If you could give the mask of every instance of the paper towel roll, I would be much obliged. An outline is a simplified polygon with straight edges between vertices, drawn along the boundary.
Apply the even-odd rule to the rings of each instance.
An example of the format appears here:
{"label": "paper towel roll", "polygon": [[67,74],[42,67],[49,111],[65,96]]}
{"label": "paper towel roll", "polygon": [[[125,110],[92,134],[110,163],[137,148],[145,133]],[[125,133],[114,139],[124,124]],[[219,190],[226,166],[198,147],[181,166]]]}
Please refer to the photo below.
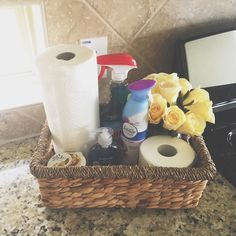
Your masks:
{"label": "paper towel roll", "polygon": [[93,50],[79,45],[70,45],[64,44],[49,48],[37,58],[36,63],[38,74],[41,80],[45,110],[50,130],[53,138],[54,146],[56,152],[77,151],[87,152],[89,146],[91,146],[95,139],[90,131],[99,127],[99,111],[98,88],[98,80],[96,54]]}
{"label": "paper towel roll", "polygon": [[196,154],[193,149],[188,143],[183,140],[174,137],[166,136],[154,136],[147,139],[142,143],[140,147],[139,160],[139,165],[149,166],[166,167],[188,167],[192,165],[195,159]]}

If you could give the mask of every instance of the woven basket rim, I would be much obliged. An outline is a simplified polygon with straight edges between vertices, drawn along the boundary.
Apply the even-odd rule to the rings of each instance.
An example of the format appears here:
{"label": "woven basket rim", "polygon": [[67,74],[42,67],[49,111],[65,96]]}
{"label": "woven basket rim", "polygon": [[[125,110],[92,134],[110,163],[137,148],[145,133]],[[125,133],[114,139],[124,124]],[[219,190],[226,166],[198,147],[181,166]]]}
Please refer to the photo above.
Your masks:
{"label": "woven basket rim", "polygon": [[100,178],[106,178],[119,179],[123,178],[136,179],[165,179],[186,180],[190,181],[207,180],[212,180],[216,172],[215,165],[212,160],[209,152],[205,144],[203,137],[194,137],[190,139],[191,144],[197,155],[200,162],[199,166],[195,167],[179,168],[155,167],[137,166],[139,165],[131,166],[124,165],[112,166],[103,166],[63,167],[47,167],[46,165],[48,160],[52,154],[52,149],[50,149],[51,139],[51,134],[47,123],[46,121],[41,132],[38,144],[30,162],[30,171],[37,179],[56,179],[60,178],[67,179],[75,179],[79,178],[83,179]]}

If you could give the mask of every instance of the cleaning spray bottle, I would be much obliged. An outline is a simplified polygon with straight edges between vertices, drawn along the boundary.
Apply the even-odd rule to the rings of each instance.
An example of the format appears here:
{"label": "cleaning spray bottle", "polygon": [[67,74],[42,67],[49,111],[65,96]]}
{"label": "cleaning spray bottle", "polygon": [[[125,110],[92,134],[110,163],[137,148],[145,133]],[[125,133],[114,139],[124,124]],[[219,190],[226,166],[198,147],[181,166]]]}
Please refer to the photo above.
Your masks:
{"label": "cleaning spray bottle", "polygon": [[102,127],[95,131],[98,135],[98,140],[96,144],[89,149],[88,156],[88,165],[116,165],[120,164],[121,151],[117,145],[113,140],[112,136],[114,131],[110,128],[106,127]]}
{"label": "cleaning spray bottle", "polygon": [[122,119],[122,112],[125,104],[127,100],[127,97],[129,92],[127,88],[128,84],[126,78],[127,80],[127,75],[130,70],[137,67],[136,62],[133,57],[128,54],[121,53],[119,54],[114,54],[102,55],[97,57],[97,64],[101,66],[101,70],[98,79],[101,79],[106,69],[111,69],[111,79],[110,90],[111,98],[109,104],[102,104],[100,107],[100,114],[101,126],[104,126],[113,128],[115,132],[121,131]]}
{"label": "cleaning spray bottle", "polygon": [[123,160],[123,164],[131,165],[135,165],[138,161],[139,151],[139,147],[141,143],[145,139],[147,134],[148,120],[148,111],[149,107],[148,96],[150,89],[155,85],[156,81],[152,80],[139,80],[129,85],[128,88],[131,92],[131,96],[130,97],[125,105],[122,116],[123,118],[123,122],[121,140],[122,138],[125,148],[125,154]]}

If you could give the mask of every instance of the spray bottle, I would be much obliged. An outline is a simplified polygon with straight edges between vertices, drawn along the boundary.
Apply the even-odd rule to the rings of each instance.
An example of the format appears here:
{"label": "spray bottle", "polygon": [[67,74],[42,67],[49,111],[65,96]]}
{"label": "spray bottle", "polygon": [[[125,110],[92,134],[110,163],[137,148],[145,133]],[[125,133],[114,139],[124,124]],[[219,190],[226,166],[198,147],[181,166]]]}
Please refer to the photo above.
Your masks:
{"label": "spray bottle", "polygon": [[109,103],[104,105],[100,105],[100,112],[101,126],[105,126],[110,127],[117,131],[121,130],[122,120],[122,112],[125,104],[127,100],[127,96],[129,92],[127,88],[128,84],[126,80],[128,72],[133,68],[137,68],[136,62],[133,57],[128,54],[124,54],[120,53],[121,54],[114,54],[102,55],[97,57],[97,64],[101,66],[101,70],[98,79],[100,80],[104,74],[105,70],[111,68],[111,82],[110,86],[111,98]]}
{"label": "spray bottle", "polygon": [[156,81],[152,80],[139,80],[129,85],[128,88],[131,92],[131,96],[130,97],[125,105],[122,116],[123,118],[122,134],[121,137],[123,141],[125,148],[126,153],[123,160],[124,164],[132,165],[137,164],[138,160],[139,151],[139,147],[146,137],[147,133],[148,123],[148,107],[149,109],[148,95],[152,87],[155,85]]}

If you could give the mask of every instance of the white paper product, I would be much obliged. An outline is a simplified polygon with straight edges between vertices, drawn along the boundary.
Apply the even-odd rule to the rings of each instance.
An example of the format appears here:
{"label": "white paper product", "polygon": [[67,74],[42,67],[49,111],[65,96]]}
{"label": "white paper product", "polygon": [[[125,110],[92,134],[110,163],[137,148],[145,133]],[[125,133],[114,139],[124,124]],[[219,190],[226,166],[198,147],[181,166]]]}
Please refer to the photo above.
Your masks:
{"label": "white paper product", "polygon": [[37,58],[36,63],[38,75],[41,80],[45,110],[50,131],[51,131],[54,145],[56,153],[70,151],[81,151],[86,153],[88,149],[96,140],[92,131],[99,127],[99,111],[98,88],[98,80],[96,54],[93,50],[83,46],[66,44],[62,44],[49,48]]}
{"label": "white paper product", "polygon": [[147,139],[140,145],[139,160],[139,165],[149,166],[164,167],[179,167],[179,168],[191,166],[195,161],[196,155],[193,149],[186,141],[179,139],[175,137],[167,136],[163,136],[154,136]]}

